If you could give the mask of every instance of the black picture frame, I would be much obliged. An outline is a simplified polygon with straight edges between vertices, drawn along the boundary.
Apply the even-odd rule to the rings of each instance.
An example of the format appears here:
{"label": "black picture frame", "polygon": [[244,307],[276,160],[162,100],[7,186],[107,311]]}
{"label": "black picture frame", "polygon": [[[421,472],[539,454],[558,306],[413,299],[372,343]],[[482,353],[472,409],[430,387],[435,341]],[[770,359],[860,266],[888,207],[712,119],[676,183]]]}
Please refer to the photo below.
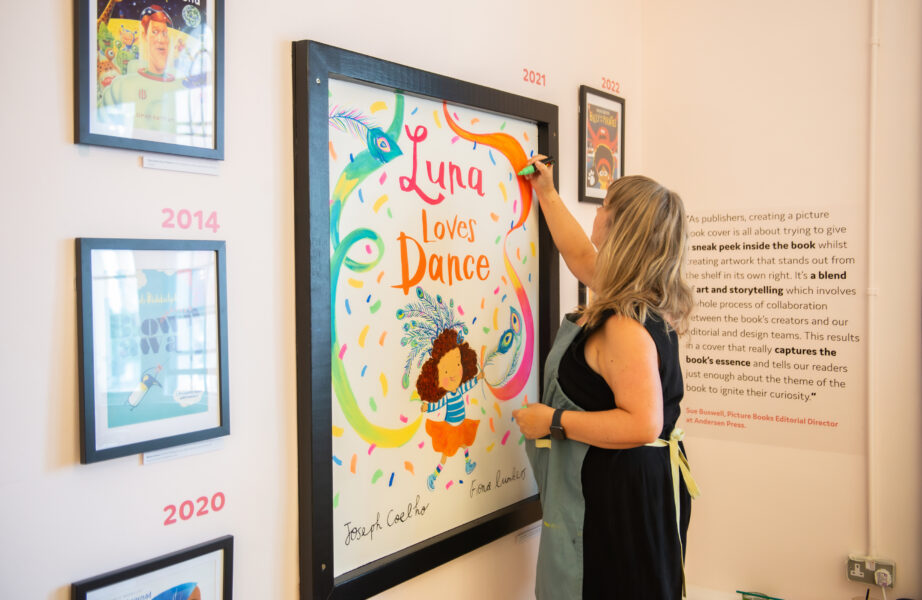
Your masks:
{"label": "black picture frame", "polygon": [[[206,595],[202,597],[213,597],[217,600],[231,600],[233,596],[233,536],[228,535],[200,544],[73,583],[71,587],[71,600],[87,600],[90,594],[111,586],[121,586],[121,591],[113,591],[112,599],[127,597],[125,589],[135,586],[146,591],[144,578],[169,577],[170,572],[197,558],[220,552],[222,570],[220,579],[221,585],[221,597]],[[171,588],[163,589],[158,587],[150,590],[151,596],[141,594],[130,597],[161,597],[156,594],[169,592]],[[178,582],[187,586],[196,582]]]}
{"label": "black picture frame", "polygon": [[[537,122],[539,153],[556,156],[558,147],[558,115],[556,106],[308,40],[293,43],[295,200],[295,253],[296,275],[299,502],[299,531],[301,598],[346,598],[369,597],[449,561],[541,518],[538,494],[335,577],[333,557],[333,513],[331,435],[331,298],[329,132],[328,80],[343,79]],[[539,303],[541,310],[536,336],[540,369],[557,330],[559,310],[558,257],[542,214],[539,218]]]}
{"label": "black picture frame", "polygon": [[[579,190],[578,198],[579,202],[602,204],[609,184],[624,175],[625,137],[624,133],[625,99],[584,85],[579,88]],[[614,139],[612,139],[611,127],[614,127]],[[612,118],[618,122],[611,123]]]}
{"label": "black picture frame", "polygon": [[[140,14],[126,13],[124,23],[129,23],[125,41],[115,39],[110,30],[100,41],[100,23],[104,17],[106,24],[122,11],[136,11],[136,7],[119,6],[120,0],[111,0],[99,11],[100,0],[74,0],[74,134],[76,143],[220,160],[224,159],[224,0],[204,0],[200,3],[172,5],[154,2],[144,11],[156,6],[164,14],[171,14],[168,31],[167,70],[155,75],[149,70],[139,51],[143,30]],[[128,117],[133,101],[143,102],[153,94],[171,98],[171,108],[148,117]],[[162,131],[162,124],[170,119],[175,123],[173,131]],[[99,104],[107,102],[116,108],[101,114]],[[151,123],[151,128],[140,127],[136,118],[146,119],[142,124]],[[204,6],[207,14],[203,20],[199,8]],[[110,97],[105,92],[110,86],[113,91]]]}
{"label": "black picture frame", "polygon": [[[85,464],[226,436],[230,433],[226,268],[226,250],[224,241],[102,238],[76,238],[76,255],[79,363],[81,462]],[[132,267],[140,274],[144,266],[206,280],[193,290],[208,295],[199,311],[199,300],[172,300],[149,290],[142,296],[141,288],[128,286],[124,293],[110,285],[104,294],[93,283],[105,270],[111,281],[126,277]],[[164,412],[163,405],[134,414],[149,392],[159,385],[163,396],[169,395],[180,406]],[[108,388],[115,367],[142,374],[128,394],[123,382]],[[94,268],[94,252],[105,251],[136,266]],[[105,309],[109,300],[140,305],[154,303],[154,308],[118,315]],[[205,267],[177,269],[175,261],[196,256]],[[182,364],[168,354],[186,354]],[[158,379],[168,377],[176,385],[166,385]],[[158,363],[153,374],[144,366]],[[218,387],[217,394],[208,390],[210,384]],[[196,331],[201,334],[199,340],[190,340]],[[144,256],[160,257],[145,261]],[[213,281],[206,279],[213,271]]]}

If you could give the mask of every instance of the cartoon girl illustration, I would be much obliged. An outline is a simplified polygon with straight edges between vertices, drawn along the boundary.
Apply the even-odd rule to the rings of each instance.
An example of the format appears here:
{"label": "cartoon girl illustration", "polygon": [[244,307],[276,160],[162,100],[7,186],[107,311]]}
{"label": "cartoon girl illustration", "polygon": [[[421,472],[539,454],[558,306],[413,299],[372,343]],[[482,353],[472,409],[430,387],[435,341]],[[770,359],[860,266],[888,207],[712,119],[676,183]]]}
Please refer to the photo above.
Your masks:
{"label": "cartoon girl illustration", "polygon": [[441,452],[441,459],[427,479],[427,486],[431,491],[448,457],[454,456],[459,448],[463,448],[465,460],[465,473],[472,473],[477,464],[470,459],[469,449],[475,440],[479,421],[466,418],[464,395],[474,387],[484,375],[478,371],[476,354],[454,329],[447,329],[442,331],[433,343],[430,357],[424,364],[416,383],[418,393],[422,401],[422,413],[430,413],[446,407],[444,421],[428,419],[425,425],[426,432],[431,438],[434,451]]}
{"label": "cartoon girl illustration", "polygon": [[475,440],[479,421],[466,418],[465,396],[484,376],[478,368],[476,353],[463,338],[468,331],[466,324],[455,317],[454,301],[444,302],[441,296],[433,297],[418,286],[415,292],[418,300],[397,311],[397,318],[404,321],[401,345],[410,348],[402,382],[405,389],[409,386],[409,374],[415,360],[423,364],[416,382],[416,390],[421,400],[421,411],[427,414],[446,408],[444,420],[427,419],[425,429],[431,438],[434,450],[442,455],[435,469],[427,478],[427,487],[434,491],[436,480],[449,457],[455,455],[460,448],[464,450],[466,474],[472,473],[477,464],[470,457],[470,447]]}

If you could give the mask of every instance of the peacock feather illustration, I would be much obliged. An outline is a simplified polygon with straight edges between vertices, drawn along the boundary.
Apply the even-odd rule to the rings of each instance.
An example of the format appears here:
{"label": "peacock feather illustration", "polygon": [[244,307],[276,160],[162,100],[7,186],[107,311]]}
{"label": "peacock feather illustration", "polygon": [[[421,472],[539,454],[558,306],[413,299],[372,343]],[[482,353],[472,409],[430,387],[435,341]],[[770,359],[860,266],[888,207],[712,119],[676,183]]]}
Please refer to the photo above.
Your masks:
{"label": "peacock feather illustration", "polygon": [[[503,331],[496,347],[486,357],[482,366],[487,383],[491,386],[496,387],[503,386],[512,376],[520,363],[523,339],[522,320],[520,313],[515,308],[510,306],[509,327]],[[495,380],[490,376],[498,372],[502,375]]]}
{"label": "peacock feather illustration", "polygon": [[397,320],[403,320],[403,336],[400,341],[401,346],[409,347],[409,355],[406,361],[402,383],[405,390],[410,386],[409,376],[415,359],[417,369],[421,366],[426,357],[431,354],[433,341],[446,329],[456,329],[459,341],[469,332],[467,326],[455,316],[455,308],[453,298],[447,304],[440,295],[433,296],[418,286],[416,290],[417,302],[413,302],[396,311]]}

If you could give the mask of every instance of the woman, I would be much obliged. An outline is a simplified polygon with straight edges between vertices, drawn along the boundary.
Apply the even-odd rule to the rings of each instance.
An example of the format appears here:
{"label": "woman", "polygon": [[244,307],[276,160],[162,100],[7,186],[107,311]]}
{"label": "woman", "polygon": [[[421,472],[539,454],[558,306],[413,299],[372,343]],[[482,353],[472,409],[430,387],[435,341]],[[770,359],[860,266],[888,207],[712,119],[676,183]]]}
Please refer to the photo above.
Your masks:
{"label": "woman", "polygon": [[683,394],[677,334],[685,332],[694,299],[683,275],[686,239],[685,213],[680,197],[647,177],[626,176],[613,182],[595,218],[589,239],[553,188],[551,168],[534,159],[536,172],[529,177],[557,247],[572,273],[593,291],[593,301],[578,314],[565,317],[546,363],[543,401],[513,412],[516,421],[529,442],[527,448],[539,485],[544,516],[538,561],[536,591],[538,598],[617,598],[672,599],[684,597],[684,551],[690,511],[690,490],[696,494],[680,444],[681,430],[674,430]]}

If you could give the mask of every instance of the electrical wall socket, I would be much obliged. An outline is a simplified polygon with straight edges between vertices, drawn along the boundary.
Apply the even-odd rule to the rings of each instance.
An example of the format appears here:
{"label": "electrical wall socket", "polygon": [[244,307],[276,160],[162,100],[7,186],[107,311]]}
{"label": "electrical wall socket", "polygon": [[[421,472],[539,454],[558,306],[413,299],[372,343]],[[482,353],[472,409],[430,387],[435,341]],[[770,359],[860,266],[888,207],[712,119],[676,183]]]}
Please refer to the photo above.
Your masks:
{"label": "electrical wall socket", "polygon": [[863,583],[873,586],[883,585],[886,587],[893,587],[894,583],[895,567],[893,561],[868,557],[849,555],[847,563],[847,578],[852,581]]}

